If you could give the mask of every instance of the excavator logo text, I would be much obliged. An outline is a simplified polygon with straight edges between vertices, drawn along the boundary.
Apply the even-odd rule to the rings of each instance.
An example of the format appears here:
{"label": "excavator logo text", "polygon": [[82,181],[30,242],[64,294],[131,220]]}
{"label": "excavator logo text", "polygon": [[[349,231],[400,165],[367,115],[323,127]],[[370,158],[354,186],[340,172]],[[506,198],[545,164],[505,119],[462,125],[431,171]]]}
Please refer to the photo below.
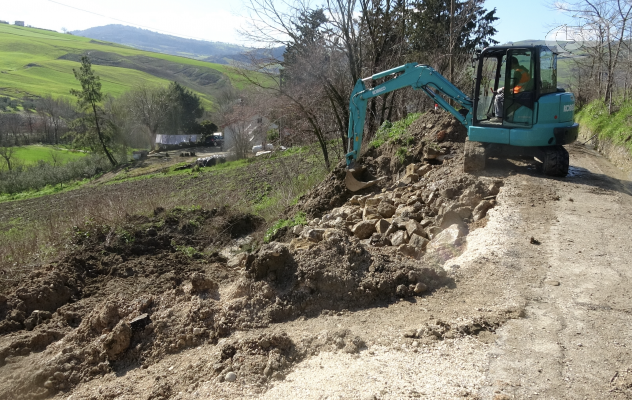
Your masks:
{"label": "excavator logo text", "polygon": [[371,92],[373,93],[371,94],[376,95],[386,90],[385,86],[380,88],[376,89]]}

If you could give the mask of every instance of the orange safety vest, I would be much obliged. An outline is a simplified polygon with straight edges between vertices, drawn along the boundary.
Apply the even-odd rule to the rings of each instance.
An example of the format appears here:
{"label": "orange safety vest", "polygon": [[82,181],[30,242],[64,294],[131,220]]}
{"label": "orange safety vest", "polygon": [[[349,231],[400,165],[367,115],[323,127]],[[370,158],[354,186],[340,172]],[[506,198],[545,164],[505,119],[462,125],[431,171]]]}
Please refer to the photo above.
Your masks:
{"label": "orange safety vest", "polygon": [[526,87],[526,85],[530,80],[530,75],[528,71],[526,69],[522,68],[517,68],[513,70],[521,74],[521,76],[515,87],[513,89],[513,93],[516,94],[525,91]]}

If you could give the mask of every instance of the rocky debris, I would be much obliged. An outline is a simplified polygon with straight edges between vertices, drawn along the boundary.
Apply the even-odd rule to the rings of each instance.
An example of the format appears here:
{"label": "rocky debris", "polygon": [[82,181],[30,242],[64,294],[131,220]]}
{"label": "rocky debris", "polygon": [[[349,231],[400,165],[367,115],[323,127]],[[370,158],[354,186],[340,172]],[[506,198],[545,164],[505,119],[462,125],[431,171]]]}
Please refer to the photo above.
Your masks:
{"label": "rocky debris", "polygon": [[495,315],[490,315],[477,317],[470,319],[453,321],[449,322],[441,320],[437,320],[431,323],[427,323],[416,329],[411,329],[402,333],[405,338],[416,339],[420,339],[424,342],[430,342],[439,340],[452,339],[463,336],[473,335],[477,335],[483,332],[494,332],[508,321],[512,319],[522,318],[525,316],[523,308],[510,308],[499,312]]}

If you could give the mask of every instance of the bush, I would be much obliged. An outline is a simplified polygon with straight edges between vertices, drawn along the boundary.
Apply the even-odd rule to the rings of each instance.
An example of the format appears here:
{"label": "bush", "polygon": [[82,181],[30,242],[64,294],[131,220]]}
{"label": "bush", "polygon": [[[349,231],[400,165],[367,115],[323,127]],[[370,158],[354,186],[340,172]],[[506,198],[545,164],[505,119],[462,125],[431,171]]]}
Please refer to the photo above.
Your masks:
{"label": "bush", "polygon": [[619,109],[611,114],[608,113],[608,108],[605,102],[601,100],[595,100],[582,108],[576,115],[577,122],[586,126],[601,139],[608,139],[617,144],[625,147],[632,153],[632,99],[621,103]]}
{"label": "bush", "polygon": [[374,140],[370,141],[370,147],[377,148],[389,141],[395,141],[401,139],[403,139],[407,132],[408,127],[417,119],[422,115],[419,113],[414,113],[409,115],[405,118],[394,123],[385,120],[376,133]]}
{"label": "bush", "polygon": [[7,194],[13,194],[30,190],[40,190],[49,185],[53,186],[80,179],[90,178],[109,169],[110,165],[108,161],[105,157],[98,155],[89,155],[89,156],[57,166],[41,161],[36,165],[27,167],[19,166],[10,171],[4,171],[0,172],[0,193]]}

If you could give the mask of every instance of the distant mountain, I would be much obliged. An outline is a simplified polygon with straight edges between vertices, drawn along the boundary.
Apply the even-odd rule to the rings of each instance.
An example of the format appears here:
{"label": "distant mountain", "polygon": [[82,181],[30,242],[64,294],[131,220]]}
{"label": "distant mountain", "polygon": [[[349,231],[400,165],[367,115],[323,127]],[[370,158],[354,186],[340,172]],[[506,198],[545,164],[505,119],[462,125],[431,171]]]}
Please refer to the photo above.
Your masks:
{"label": "distant mountain", "polygon": [[[105,25],[84,30],[71,31],[72,34],[98,40],[121,44],[144,50],[180,56],[222,64],[228,64],[231,60],[242,61],[247,60],[244,54],[253,51],[257,53],[264,51],[243,46],[220,42],[215,42],[183,38],[159,33],[144,29],[117,24]],[[278,60],[282,58],[284,47],[272,49],[272,53]]]}

